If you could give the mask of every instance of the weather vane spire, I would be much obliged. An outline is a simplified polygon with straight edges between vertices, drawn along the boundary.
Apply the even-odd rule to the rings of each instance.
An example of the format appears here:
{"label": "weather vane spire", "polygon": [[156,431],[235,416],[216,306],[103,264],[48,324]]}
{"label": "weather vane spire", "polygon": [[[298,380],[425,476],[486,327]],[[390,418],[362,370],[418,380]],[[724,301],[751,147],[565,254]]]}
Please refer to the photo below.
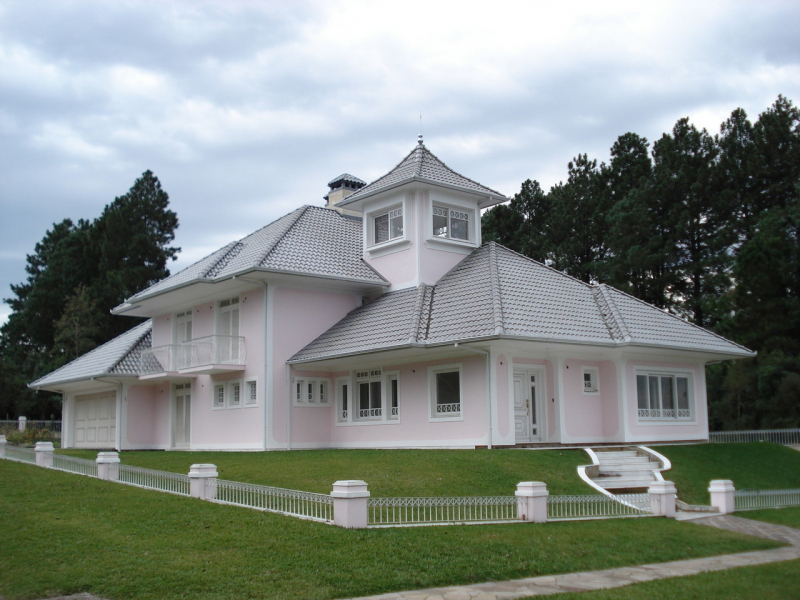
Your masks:
{"label": "weather vane spire", "polygon": [[420,116],[419,114],[420,123],[419,127],[418,144],[423,144],[422,122],[422,112],[420,109]]}

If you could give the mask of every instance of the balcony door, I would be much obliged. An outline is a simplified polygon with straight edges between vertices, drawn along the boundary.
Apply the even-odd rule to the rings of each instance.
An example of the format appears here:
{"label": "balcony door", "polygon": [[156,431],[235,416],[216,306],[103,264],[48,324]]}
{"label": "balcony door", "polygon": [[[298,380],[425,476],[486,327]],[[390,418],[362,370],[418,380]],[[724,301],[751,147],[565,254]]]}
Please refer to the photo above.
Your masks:
{"label": "balcony door", "polygon": [[191,355],[192,349],[190,343],[192,339],[192,310],[190,309],[185,311],[177,313],[175,317],[174,342],[176,347],[175,356],[175,369],[180,369],[192,366],[192,359]]}
{"label": "balcony door", "polygon": [[218,356],[218,360],[212,362],[222,364],[237,364],[239,360],[239,351],[240,347],[239,342],[239,317],[240,311],[239,302],[239,298],[236,297],[231,299],[220,302],[218,319],[217,324],[217,332],[219,336],[219,340],[217,348]]}
{"label": "balcony door", "polygon": [[173,448],[190,448],[191,426],[191,383],[186,384],[178,384],[174,386],[173,405],[173,425],[172,429],[173,437]]}

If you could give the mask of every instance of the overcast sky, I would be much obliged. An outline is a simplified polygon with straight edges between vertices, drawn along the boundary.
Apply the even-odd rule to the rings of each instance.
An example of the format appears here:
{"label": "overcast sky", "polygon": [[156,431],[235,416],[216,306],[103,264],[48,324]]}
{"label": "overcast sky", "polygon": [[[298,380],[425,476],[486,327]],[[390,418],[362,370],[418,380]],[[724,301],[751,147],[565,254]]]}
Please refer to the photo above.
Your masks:
{"label": "overcast sky", "polygon": [[[0,297],[10,297],[9,284],[25,281],[25,257],[53,224],[67,217],[93,219],[148,168],[160,179],[180,220],[176,243],[182,250],[173,272],[303,204],[322,205],[328,181],[346,171],[369,182],[389,170],[413,148],[421,125],[427,147],[455,170],[511,197],[526,178],[538,179],[545,189],[565,178],[567,161],[580,152],[605,162],[615,138],[631,130],[654,141],[684,116],[713,133],[734,108],[741,107],[754,119],[782,94],[800,103],[800,1],[587,2],[353,1],[176,1],[0,0]],[[0,323],[8,316],[8,306],[1,305]]]}

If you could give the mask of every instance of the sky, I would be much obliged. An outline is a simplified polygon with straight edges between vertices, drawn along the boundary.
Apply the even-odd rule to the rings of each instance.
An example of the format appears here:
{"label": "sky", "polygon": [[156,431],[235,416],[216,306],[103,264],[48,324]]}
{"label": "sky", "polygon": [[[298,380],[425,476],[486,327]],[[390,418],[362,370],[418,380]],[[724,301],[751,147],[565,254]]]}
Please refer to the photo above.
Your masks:
{"label": "sky", "polygon": [[[94,219],[148,168],[159,178],[180,223],[174,243],[183,250],[169,269],[176,271],[302,205],[324,205],[327,182],[345,171],[369,182],[390,170],[413,148],[421,131],[428,149],[456,171],[512,197],[525,179],[537,179],[545,189],[566,178],[567,163],[580,152],[605,162],[616,137],[630,131],[655,141],[684,116],[713,134],[734,109],[742,107],[753,120],[782,94],[800,104],[800,1],[585,2],[359,1],[349,0],[293,1],[0,0],[0,298],[11,297],[10,285],[25,281],[25,260],[52,225],[64,219]],[[9,306],[1,304],[0,324],[9,316]]]}

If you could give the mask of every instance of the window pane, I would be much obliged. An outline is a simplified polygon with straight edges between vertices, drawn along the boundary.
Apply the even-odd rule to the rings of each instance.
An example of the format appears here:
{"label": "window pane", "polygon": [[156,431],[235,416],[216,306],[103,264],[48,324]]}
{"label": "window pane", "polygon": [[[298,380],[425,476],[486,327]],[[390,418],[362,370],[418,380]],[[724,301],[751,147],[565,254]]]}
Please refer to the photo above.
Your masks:
{"label": "window pane", "polygon": [[674,381],[672,377],[666,376],[661,376],[661,393],[662,409],[674,409]]}
{"label": "window pane", "polygon": [[435,207],[433,209],[433,235],[437,237],[447,237],[447,229],[448,221],[447,210]]}
{"label": "window pane", "polygon": [[450,210],[450,224],[451,228],[450,237],[455,239],[468,240],[469,238],[468,232],[469,228],[468,213],[464,212]]}
{"label": "window pane", "polygon": [[391,383],[391,408],[398,408],[398,384],[397,379],[392,379],[390,383]]}
{"label": "window pane", "polygon": [[376,381],[374,382],[370,382],[370,408],[381,408],[381,381]]}
{"label": "window pane", "polygon": [[397,209],[389,212],[390,226],[390,238],[393,239],[403,236],[403,217],[402,210]]}
{"label": "window pane", "polygon": [[348,385],[343,383],[342,388],[342,410],[346,411],[348,408]]}
{"label": "window pane", "polygon": [[653,409],[660,409],[659,396],[659,390],[658,377],[654,376],[649,376],[649,386],[650,408]]}
{"label": "window pane", "polygon": [[367,410],[370,408],[369,403],[369,383],[359,383],[359,406],[360,410]]}
{"label": "window pane", "polygon": [[436,390],[437,394],[436,401],[438,405],[447,404],[456,404],[460,403],[460,383],[459,372],[455,371],[456,372],[436,373]]}
{"label": "window pane", "polygon": [[683,410],[689,410],[688,385],[688,378],[682,377],[677,377],[676,380],[678,403],[678,409]]}
{"label": "window pane", "polygon": [[647,376],[643,375],[637,375],[637,389],[638,409],[648,409],[648,395]]}
{"label": "window pane", "polygon": [[375,244],[387,241],[389,238],[389,215],[385,214],[374,218],[374,240]]}

